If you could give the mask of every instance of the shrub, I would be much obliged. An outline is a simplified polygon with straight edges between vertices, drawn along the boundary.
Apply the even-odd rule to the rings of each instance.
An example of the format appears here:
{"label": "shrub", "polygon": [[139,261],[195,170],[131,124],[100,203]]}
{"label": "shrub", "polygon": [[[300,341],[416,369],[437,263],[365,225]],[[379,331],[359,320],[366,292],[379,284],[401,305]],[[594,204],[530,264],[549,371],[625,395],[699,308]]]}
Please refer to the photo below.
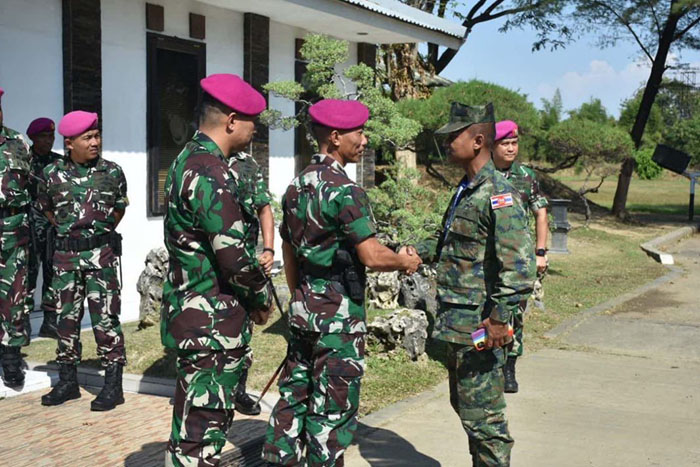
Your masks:
{"label": "shrub", "polygon": [[652,160],[654,149],[654,147],[648,146],[641,148],[634,153],[636,164],[635,170],[640,179],[649,180],[655,179],[661,176],[663,169]]}

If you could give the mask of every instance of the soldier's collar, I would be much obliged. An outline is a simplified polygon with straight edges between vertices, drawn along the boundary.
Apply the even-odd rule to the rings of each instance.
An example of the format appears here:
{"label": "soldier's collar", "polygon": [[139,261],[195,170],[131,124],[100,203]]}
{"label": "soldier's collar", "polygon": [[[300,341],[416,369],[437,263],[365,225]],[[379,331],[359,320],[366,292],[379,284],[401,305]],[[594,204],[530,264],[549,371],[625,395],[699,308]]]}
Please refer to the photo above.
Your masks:
{"label": "soldier's collar", "polygon": [[496,170],[497,170],[492,160],[493,159],[489,159],[485,165],[484,165],[470,182],[469,187],[471,188],[475,187],[479,185],[491,177]]}
{"label": "soldier's collar", "polygon": [[195,133],[192,138],[194,140],[199,144],[207,149],[211,153],[225,160],[226,158],[216,143],[208,136],[204,133],[198,130]]}
{"label": "soldier's collar", "polygon": [[251,155],[243,151],[238,151],[240,152],[234,152],[232,155],[232,157],[238,160],[242,161],[248,158],[248,157],[252,157]]}
{"label": "soldier's collar", "polygon": [[347,175],[342,165],[338,161],[326,154],[318,153],[313,156],[311,163],[313,164],[314,162],[320,165],[326,165],[334,168],[342,173],[342,174]]}

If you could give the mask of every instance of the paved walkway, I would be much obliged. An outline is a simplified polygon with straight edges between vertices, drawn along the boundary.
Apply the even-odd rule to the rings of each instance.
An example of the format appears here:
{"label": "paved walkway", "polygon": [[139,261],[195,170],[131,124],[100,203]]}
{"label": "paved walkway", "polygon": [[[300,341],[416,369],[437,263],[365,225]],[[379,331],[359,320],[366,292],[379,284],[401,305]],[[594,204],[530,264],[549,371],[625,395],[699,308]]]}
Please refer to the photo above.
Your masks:
{"label": "paved walkway", "polygon": [[[162,466],[166,441],[169,435],[172,409],[169,398],[164,397],[125,393],[126,403],[109,412],[90,412],[90,402],[95,396],[81,387],[82,398],[54,407],[43,407],[40,402],[41,395],[47,391],[38,391],[0,401],[0,466],[24,467],[67,466],[73,467],[92,466],[106,467],[113,466],[150,467]],[[267,426],[268,412],[256,417],[248,417],[236,415],[222,459],[224,465],[255,465],[259,455],[259,440]]]}
{"label": "paved walkway", "polygon": [[[519,393],[507,396],[511,432],[516,440],[512,462],[513,467],[556,466],[700,466],[700,296],[700,236],[696,235],[671,249],[677,262],[685,271],[682,276],[617,308],[586,320],[561,337],[560,349],[544,350],[523,358],[518,364]],[[348,466],[469,466],[467,439],[456,416],[449,405],[447,384],[443,384],[433,390],[364,418],[357,445],[349,450],[346,458]]]}

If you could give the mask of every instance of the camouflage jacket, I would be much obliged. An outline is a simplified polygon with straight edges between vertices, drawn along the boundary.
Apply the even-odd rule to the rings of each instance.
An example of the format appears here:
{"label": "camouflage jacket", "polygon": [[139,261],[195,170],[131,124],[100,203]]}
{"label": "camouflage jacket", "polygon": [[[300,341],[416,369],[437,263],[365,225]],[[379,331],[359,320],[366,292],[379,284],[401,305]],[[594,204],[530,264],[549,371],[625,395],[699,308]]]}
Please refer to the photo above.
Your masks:
{"label": "camouflage jacket", "polygon": [[[27,187],[30,168],[28,151],[29,147],[22,135],[15,131],[3,126],[0,130],[0,208],[22,208],[30,202],[30,195]],[[20,213],[0,219],[0,248],[7,251],[20,246],[27,245],[29,241],[28,216],[24,211]]]}
{"label": "camouflage jacket", "polygon": [[[45,156],[41,156],[35,153],[32,148],[30,152],[31,162],[31,173],[29,181],[29,190],[32,200],[36,202],[38,193],[39,182],[43,180],[43,171],[45,167],[57,160],[61,159],[63,156],[52,151]],[[39,211],[35,203],[33,203],[33,208],[30,214],[30,222],[44,229],[50,226],[50,222],[43,212]]]}
{"label": "camouflage jacket", "polygon": [[452,200],[443,220],[443,228],[439,235],[416,246],[420,255],[427,262],[437,261],[437,275],[438,295],[444,310],[437,318],[434,336],[439,339],[460,343],[470,343],[469,333],[474,331],[482,320],[489,316],[503,322],[508,322],[519,303],[530,295],[535,278],[535,265],[534,248],[528,224],[528,216],[518,196],[514,196],[514,188],[496,168],[490,160],[473,179],[464,184],[465,189],[452,210],[457,192]]}
{"label": "camouflage jacket", "polygon": [[[342,247],[352,251],[357,244],[377,233],[367,194],[348,177],[342,166],[330,156],[318,154],[313,156],[308,167],[293,180],[282,200],[283,218],[280,233],[283,240],[292,245],[301,271],[332,268],[336,251]],[[366,333],[364,304],[353,301],[331,281],[316,274],[302,274],[296,290],[294,291],[288,318],[290,326],[309,331],[328,333]]]}
{"label": "camouflage jacket", "polygon": [[[57,224],[56,231],[57,238],[85,239],[107,234],[114,231],[116,223],[115,211],[124,211],[128,205],[126,178],[120,166],[113,162],[100,158],[93,162],[83,165],[75,163],[69,156],[56,160],[44,168],[43,177],[44,183],[39,185],[36,204],[36,208],[42,212],[51,212]],[[109,244],[91,250],[79,251],[67,251],[56,248],[53,258],[54,267],[60,270],[76,270],[99,269],[114,266],[117,257]]]}
{"label": "camouflage jacket", "polygon": [[255,256],[255,249],[257,245],[260,226],[258,215],[258,210],[270,204],[271,198],[261,171],[256,161],[250,154],[240,152],[228,157],[228,165],[237,187],[237,198],[242,207],[243,215],[245,220],[246,238],[246,247],[251,256]]}
{"label": "camouflage jacket", "polygon": [[511,183],[519,193],[524,206],[528,206],[533,213],[548,206],[548,201],[542,192],[534,170],[515,161],[508,170],[501,171],[504,175]]}
{"label": "camouflage jacket", "polygon": [[0,148],[2,152],[0,156],[0,208],[20,208],[30,203],[29,184],[30,164],[29,147],[22,135],[15,131],[3,126],[0,130]]}
{"label": "camouflage jacket", "polygon": [[168,274],[164,286],[161,314],[161,337],[163,345],[169,348],[224,350],[244,347],[250,341],[249,312],[269,307],[270,295],[266,280],[255,257],[250,255],[245,247],[245,233],[243,212],[235,194],[236,186],[224,156],[216,144],[205,133],[197,132],[174,161],[169,170],[165,186],[167,206],[164,222],[164,241],[170,257]]}

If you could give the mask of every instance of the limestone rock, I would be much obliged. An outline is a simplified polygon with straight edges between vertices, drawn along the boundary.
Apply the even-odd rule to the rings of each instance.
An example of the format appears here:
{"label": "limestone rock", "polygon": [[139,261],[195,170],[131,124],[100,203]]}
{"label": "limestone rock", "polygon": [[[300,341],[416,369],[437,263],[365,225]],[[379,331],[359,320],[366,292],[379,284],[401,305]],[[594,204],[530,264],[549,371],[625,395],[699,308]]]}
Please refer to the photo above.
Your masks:
{"label": "limestone rock", "polygon": [[396,309],[398,306],[398,299],[400,288],[399,273],[396,271],[392,272],[370,273],[367,276],[368,305],[371,307],[385,310]]}
{"label": "limestone rock", "polygon": [[404,348],[408,353],[413,361],[417,359],[425,352],[425,346],[428,335],[427,331],[429,323],[425,312],[421,310],[403,308],[399,309],[384,317],[378,317],[368,325],[369,338],[383,345],[386,350],[392,350],[400,346]]}
{"label": "limestone rock", "polygon": [[399,305],[406,308],[423,310],[435,317],[438,308],[437,295],[435,279],[435,271],[427,266],[422,266],[417,272],[411,275],[402,275],[400,279],[400,291],[398,299]]}
{"label": "limestone rock", "polygon": [[169,258],[167,250],[163,247],[159,247],[151,250],[146,257],[144,269],[140,275],[137,284],[137,290],[141,297],[139,308],[139,316],[140,320],[138,328],[143,329],[154,325],[158,323],[160,318],[160,309],[162,297],[163,283],[167,275]]}

